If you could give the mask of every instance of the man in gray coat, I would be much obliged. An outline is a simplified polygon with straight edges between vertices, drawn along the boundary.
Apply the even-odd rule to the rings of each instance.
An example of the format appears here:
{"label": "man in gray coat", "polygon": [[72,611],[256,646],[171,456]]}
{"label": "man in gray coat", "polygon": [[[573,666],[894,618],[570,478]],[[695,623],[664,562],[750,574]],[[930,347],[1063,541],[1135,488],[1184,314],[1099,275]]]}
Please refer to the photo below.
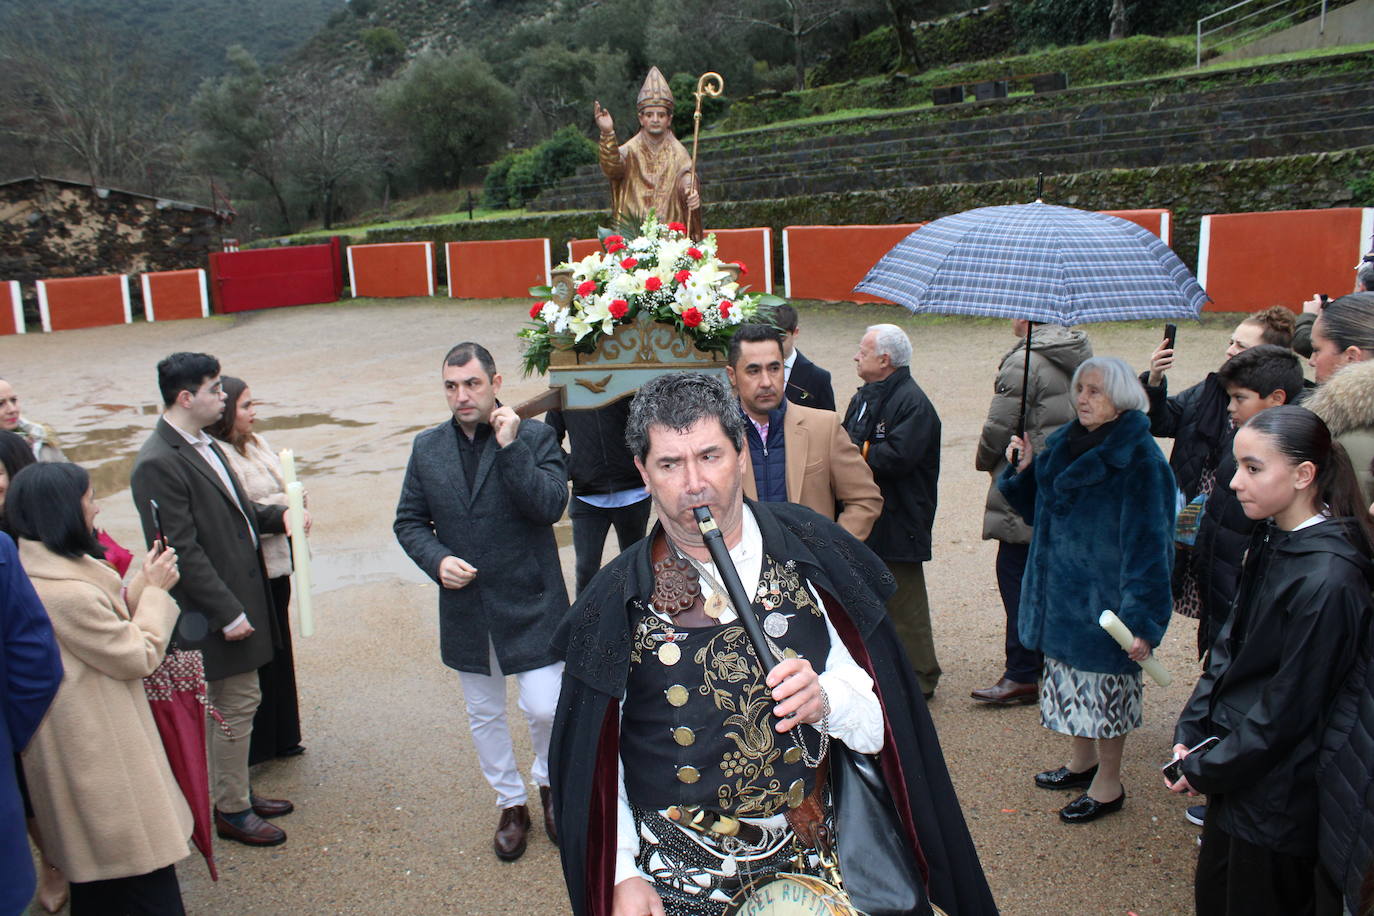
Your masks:
{"label": "man in gray coat", "polygon": [[996,575],[1007,621],[1005,641],[1005,667],[1002,677],[993,685],[971,691],[972,699],[996,705],[1030,704],[1036,700],[1043,658],[1040,653],[1023,647],[1017,632],[1022,579],[1029,554],[1031,529],[1003,497],[996,483],[1007,465],[1005,455],[1011,436],[1018,432],[1023,378],[1026,372],[1026,334],[1030,330],[1030,360],[1024,433],[1038,454],[1049,434],[1076,416],[1069,385],[1076,367],[1092,356],[1092,346],[1083,331],[1015,319],[1011,328],[1020,341],[1001,360],[989,413],[982,432],[976,456],[976,468],[991,474],[991,484],[986,502],[982,539],[998,540]]}
{"label": "man in gray coat", "polygon": [[[259,546],[260,534],[286,532],[285,508],[250,502],[215,441],[203,431],[221,417],[225,405],[218,360],[204,353],[171,354],[157,365],[158,383],[166,410],[137,456],[130,485],[148,546],[160,539],[177,551],[181,576],[171,593],[180,609],[174,640],[178,647],[202,651],[209,701],[223,716],[228,733],[215,722],[208,722],[208,750],[217,835],[249,845],[268,846],[285,842],[286,833],[262,819],[291,813],[292,803],[251,794],[248,759],[253,719],[261,698],[257,669],[271,660],[277,642],[269,588]],[[156,521],[150,507],[154,500],[160,509]]]}
{"label": "man in gray coat", "polygon": [[416,436],[397,508],[394,531],[403,549],[441,588],[439,595],[440,646],[443,663],[460,672],[469,721],[483,773],[495,792],[501,813],[494,841],[496,856],[509,862],[524,854],[530,822],[526,785],[517,766],[506,718],[506,675],[515,675],[535,754],[532,778],[539,785],[549,839],[557,843],[549,794],[548,749],[563,667],[550,650],[551,635],[569,606],[552,525],[561,517],[568,499],[567,476],[562,452],[551,428],[537,420],[521,420],[511,408],[496,401],[502,383],[490,353],[479,344],[464,341],[451,349],[442,363],[442,381],[452,418]]}

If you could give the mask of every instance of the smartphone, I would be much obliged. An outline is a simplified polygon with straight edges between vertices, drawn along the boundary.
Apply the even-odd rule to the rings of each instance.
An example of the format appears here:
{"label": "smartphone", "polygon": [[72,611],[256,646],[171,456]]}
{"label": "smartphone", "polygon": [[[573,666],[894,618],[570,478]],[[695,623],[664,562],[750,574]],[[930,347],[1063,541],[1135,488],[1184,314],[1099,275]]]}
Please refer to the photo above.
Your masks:
{"label": "smartphone", "polygon": [[1170,349],[1174,349],[1177,332],[1177,325],[1170,323],[1165,325],[1164,335],[1166,343],[1166,348]]}
{"label": "smartphone", "polygon": [[[1183,775],[1181,770],[1182,758],[1176,757],[1160,769],[1168,783],[1176,783]],[[1207,738],[1189,750],[1189,754],[1204,752],[1218,743],[1221,739],[1215,736]]]}
{"label": "smartphone", "polygon": [[149,500],[152,524],[156,541],[159,541],[164,550],[168,545],[162,527],[158,502],[154,499]]}

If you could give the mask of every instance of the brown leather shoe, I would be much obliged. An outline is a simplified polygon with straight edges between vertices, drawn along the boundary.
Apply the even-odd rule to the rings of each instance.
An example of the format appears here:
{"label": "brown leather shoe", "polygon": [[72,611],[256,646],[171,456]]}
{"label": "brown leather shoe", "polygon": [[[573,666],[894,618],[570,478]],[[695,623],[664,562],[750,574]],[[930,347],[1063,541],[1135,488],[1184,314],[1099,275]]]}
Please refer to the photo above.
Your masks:
{"label": "brown leather shoe", "polygon": [[255,814],[264,819],[279,817],[292,813],[294,809],[293,803],[288,800],[267,798],[252,794],[250,798],[250,803]]}
{"label": "brown leather shoe", "polygon": [[526,850],[528,833],[531,823],[527,805],[517,805],[503,809],[494,838],[494,850],[498,858],[504,861],[513,861],[521,857]]}
{"label": "brown leather shoe", "polygon": [[991,687],[972,690],[970,696],[976,700],[996,705],[1011,705],[1035,703],[1038,699],[1038,684],[1015,682],[1004,677]]}
{"label": "brown leather shoe", "polygon": [[246,813],[242,826],[236,826],[216,808],[215,813],[216,834],[220,837],[251,846],[274,846],[285,842],[287,834],[279,828],[268,823],[251,810]]}
{"label": "brown leather shoe", "polygon": [[549,840],[557,847],[558,841],[555,819],[552,804],[551,787],[541,786],[539,790],[544,817],[544,823]]}

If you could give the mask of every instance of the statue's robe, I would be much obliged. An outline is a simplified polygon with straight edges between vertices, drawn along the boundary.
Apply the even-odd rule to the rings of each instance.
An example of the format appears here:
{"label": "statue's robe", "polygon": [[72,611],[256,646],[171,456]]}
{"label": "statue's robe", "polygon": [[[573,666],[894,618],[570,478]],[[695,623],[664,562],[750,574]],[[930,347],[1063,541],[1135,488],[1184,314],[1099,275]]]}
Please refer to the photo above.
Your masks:
{"label": "statue's robe", "polygon": [[603,134],[599,146],[599,164],[611,184],[612,218],[617,221],[624,216],[644,218],[652,208],[661,223],[679,222],[686,226],[691,238],[698,240],[703,236],[700,209],[688,210],[684,178],[692,172],[691,157],[681,142],[668,131],[656,145],[641,131],[623,144],[618,144],[613,134]]}

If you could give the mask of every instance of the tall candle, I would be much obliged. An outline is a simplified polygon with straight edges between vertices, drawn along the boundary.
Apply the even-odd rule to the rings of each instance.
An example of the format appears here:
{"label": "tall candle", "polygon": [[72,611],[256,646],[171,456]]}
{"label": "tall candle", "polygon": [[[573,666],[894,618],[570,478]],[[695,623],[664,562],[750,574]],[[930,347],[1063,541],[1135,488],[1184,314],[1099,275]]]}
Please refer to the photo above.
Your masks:
{"label": "tall candle", "polygon": [[[1099,625],[1110,634],[1125,651],[1130,652],[1135,637],[1122,621],[1111,610],[1104,610],[1099,618]],[[1168,687],[1172,680],[1171,675],[1152,654],[1138,664],[1160,687]]]}
{"label": "tall candle", "polygon": [[291,542],[294,567],[294,591],[300,616],[302,636],[313,637],[314,630],[309,547],[306,535],[303,484],[294,480],[287,484],[288,513],[291,529]]}
{"label": "tall candle", "polygon": [[279,453],[279,457],[282,468],[284,482],[288,485],[297,481],[293,449],[284,449]]}

